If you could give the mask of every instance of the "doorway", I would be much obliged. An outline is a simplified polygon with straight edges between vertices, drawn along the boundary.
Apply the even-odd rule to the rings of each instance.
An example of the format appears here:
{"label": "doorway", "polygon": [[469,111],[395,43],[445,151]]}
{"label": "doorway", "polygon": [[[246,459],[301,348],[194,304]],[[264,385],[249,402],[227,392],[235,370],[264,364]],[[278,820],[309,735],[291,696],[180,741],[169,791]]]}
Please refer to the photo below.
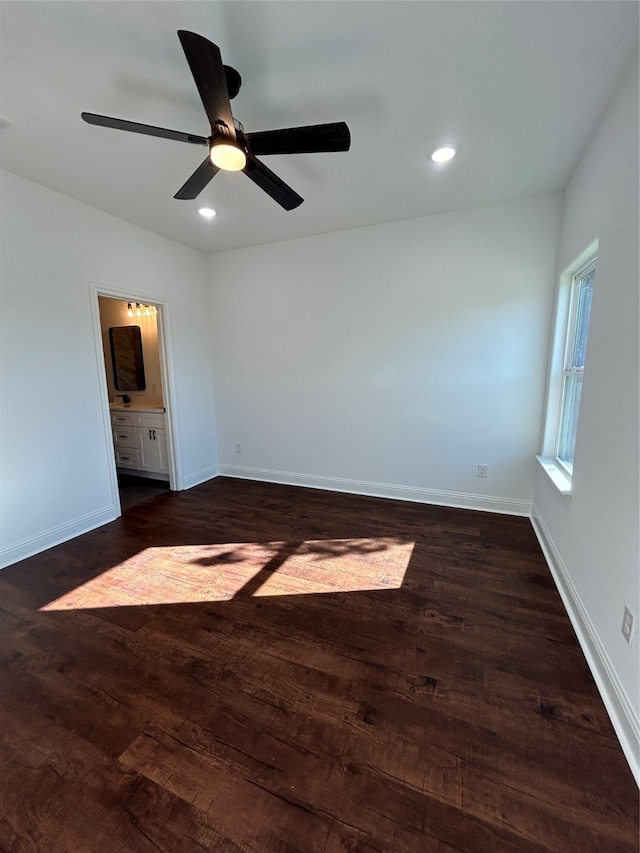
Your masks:
{"label": "doorway", "polygon": [[109,430],[107,437],[113,460],[111,475],[114,503],[121,513],[172,488],[173,458],[168,400],[169,394],[163,336],[161,332],[163,306],[152,301],[146,302],[97,290],[97,310],[105,383]]}

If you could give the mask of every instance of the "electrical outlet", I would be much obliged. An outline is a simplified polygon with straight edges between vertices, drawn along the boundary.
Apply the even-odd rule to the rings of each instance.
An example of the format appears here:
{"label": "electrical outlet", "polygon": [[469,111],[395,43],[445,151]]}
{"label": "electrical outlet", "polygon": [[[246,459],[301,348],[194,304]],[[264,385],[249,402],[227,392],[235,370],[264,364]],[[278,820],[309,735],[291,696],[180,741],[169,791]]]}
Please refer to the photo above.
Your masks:
{"label": "electrical outlet", "polygon": [[628,607],[625,606],[622,627],[622,634],[629,645],[631,645],[633,637],[634,621],[634,616],[631,612]]}
{"label": "electrical outlet", "polygon": [[477,478],[488,478],[488,466],[485,464],[478,464],[477,469]]}
{"label": "electrical outlet", "polygon": [[242,447],[241,443],[237,442],[239,443],[235,443],[235,452],[239,454],[242,453]]}

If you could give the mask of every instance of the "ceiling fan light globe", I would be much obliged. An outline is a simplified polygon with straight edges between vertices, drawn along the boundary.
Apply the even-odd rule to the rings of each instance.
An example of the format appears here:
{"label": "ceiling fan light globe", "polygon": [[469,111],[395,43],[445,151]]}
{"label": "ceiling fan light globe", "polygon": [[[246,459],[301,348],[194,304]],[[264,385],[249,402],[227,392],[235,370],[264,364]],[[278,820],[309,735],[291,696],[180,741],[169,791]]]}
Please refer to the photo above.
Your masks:
{"label": "ceiling fan light globe", "polygon": [[213,164],[221,169],[229,171],[238,171],[243,169],[246,164],[246,156],[244,151],[239,146],[225,142],[219,142],[212,144],[210,152],[210,157]]}

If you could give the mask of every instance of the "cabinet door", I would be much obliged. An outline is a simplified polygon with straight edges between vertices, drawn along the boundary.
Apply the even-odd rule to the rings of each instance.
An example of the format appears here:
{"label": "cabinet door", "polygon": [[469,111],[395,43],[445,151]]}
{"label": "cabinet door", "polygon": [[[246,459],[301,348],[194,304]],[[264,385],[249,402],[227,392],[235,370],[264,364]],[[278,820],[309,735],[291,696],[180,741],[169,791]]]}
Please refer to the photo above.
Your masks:
{"label": "cabinet door", "polygon": [[155,449],[155,460],[156,466],[155,470],[159,473],[168,475],[169,473],[166,433],[165,429],[153,429]]}
{"label": "cabinet door", "polygon": [[156,472],[156,452],[155,448],[157,443],[153,437],[153,428],[139,427],[136,429],[138,441],[139,459],[139,470],[150,472]]}
{"label": "cabinet door", "polygon": [[154,473],[168,475],[169,471],[166,438],[166,431],[163,429],[143,427],[136,428],[138,438],[139,464],[139,470]]}

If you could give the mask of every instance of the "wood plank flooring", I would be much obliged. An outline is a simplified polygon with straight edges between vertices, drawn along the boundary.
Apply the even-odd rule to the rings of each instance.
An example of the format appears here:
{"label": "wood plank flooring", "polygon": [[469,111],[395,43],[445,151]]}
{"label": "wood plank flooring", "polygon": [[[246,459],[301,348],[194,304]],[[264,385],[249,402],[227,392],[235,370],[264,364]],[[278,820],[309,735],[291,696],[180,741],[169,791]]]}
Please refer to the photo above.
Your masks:
{"label": "wood plank flooring", "polygon": [[137,504],[148,500],[169,489],[169,482],[167,481],[141,477],[133,475],[118,472],[118,488],[122,512]]}
{"label": "wood plank flooring", "polygon": [[119,520],[0,572],[0,851],[118,851],[306,853],[626,853],[638,850],[638,792],[527,519],[220,478],[186,492],[164,494],[127,511]]}

